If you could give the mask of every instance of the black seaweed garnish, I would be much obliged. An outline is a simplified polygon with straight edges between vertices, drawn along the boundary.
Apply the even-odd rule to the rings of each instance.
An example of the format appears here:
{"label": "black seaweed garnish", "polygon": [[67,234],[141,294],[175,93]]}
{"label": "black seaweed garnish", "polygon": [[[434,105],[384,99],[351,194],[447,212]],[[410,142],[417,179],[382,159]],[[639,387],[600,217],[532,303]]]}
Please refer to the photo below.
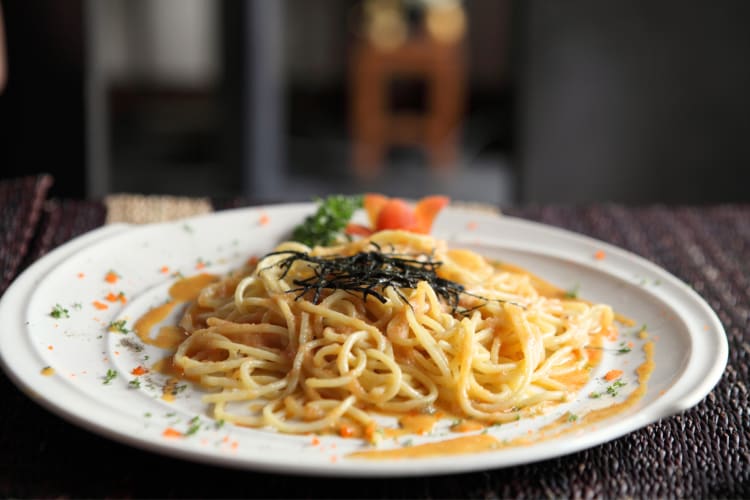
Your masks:
{"label": "black seaweed garnish", "polygon": [[370,295],[384,304],[388,300],[383,294],[383,289],[392,286],[404,302],[408,302],[400,291],[402,288],[415,289],[420,281],[425,281],[435,290],[436,294],[447,302],[454,314],[458,312],[465,313],[475,309],[459,311],[459,298],[462,293],[487,301],[491,300],[465,292],[464,286],[453,281],[439,277],[436,272],[443,262],[433,260],[433,255],[425,253],[405,254],[384,251],[375,243],[371,243],[375,249],[361,252],[348,256],[313,256],[306,252],[292,251],[273,252],[267,255],[289,255],[276,264],[283,270],[281,278],[285,277],[295,262],[300,261],[308,263],[313,274],[308,278],[294,280],[293,284],[298,287],[288,291],[297,294],[297,299],[312,294],[311,301],[316,304],[320,301],[322,291],[327,290],[341,290],[361,294],[364,300]]}

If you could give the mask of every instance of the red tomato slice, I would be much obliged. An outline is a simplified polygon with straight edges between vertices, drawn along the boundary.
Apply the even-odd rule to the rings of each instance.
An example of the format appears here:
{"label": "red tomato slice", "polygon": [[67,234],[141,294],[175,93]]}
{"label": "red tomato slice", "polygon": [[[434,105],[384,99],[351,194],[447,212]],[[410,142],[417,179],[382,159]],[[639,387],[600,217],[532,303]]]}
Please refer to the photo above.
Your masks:
{"label": "red tomato slice", "polygon": [[348,223],[345,229],[345,233],[350,235],[366,237],[371,235],[374,231],[370,228],[359,224],[352,223]]}
{"label": "red tomato slice", "polygon": [[413,209],[408,203],[401,199],[393,198],[386,202],[378,214],[376,228],[377,231],[391,229],[401,229],[411,231],[417,229],[417,218]]}
{"label": "red tomato slice", "polygon": [[366,193],[363,198],[363,206],[368,216],[371,227],[376,227],[380,211],[389,200],[389,197],[374,193]]}

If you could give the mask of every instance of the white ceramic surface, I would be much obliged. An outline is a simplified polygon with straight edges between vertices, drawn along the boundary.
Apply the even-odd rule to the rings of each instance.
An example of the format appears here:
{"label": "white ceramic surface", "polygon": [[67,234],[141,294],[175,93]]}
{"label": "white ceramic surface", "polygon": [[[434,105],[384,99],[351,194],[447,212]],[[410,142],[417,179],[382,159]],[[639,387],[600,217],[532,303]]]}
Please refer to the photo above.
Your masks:
{"label": "white ceramic surface", "polygon": [[[637,326],[621,329],[621,338],[610,345],[590,382],[574,401],[560,405],[547,415],[487,429],[501,441],[533,434],[549,422],[569,413],[578,415],[622,400],[638,385],[634,369],[644,361],[643,340],[635,333],[644,324],[655,343],[655,367],[645,395],[635,406],[607,420],[549,440],[482,453],[408,460],[355,460],[346,455],[368,447],[358,439],[281,435],[269,430],[242,428],[213,422],[200,398],[202,391],[187,384],[172,403],[161,399],[162,376],[152,372],[137,389],[129,386],[135,366],[147,366],[168,354],[151,346],[136,349],[135,334],[106,332],[109,322],[123,320],[130,324],[152,306],[163,303],[177,272],[187,276],[202,271],[222,274],[254,255],[261,256],[289,234],[292,227],[315,209],[311,203],[238,209],[171,223],[138,226],[108,226],[75,239],[36,262],[13,283],[0,302],[0,360],[7,374],[28,395],[53,412],[81,426],[112,439],[155,452],[230,467],[304,474],[344,476],[399,476],[450,473],[510,466],[567,454],[609,441],[697,404],[719,380],[727,361],[727,340],[721,324],[706,303],[684,283],[654,264],[616,247],[566,231],[523,220],[452,208],[442,211],[432,233],[458,247],[467,247],[493,258],[518,264],[564,289],[576,288],[584,299],[612,304],[616,311],[635,320]],[[611,368],[624,368],[626,385],[619,396],[591,399],[588,394],[606,387],[600,378]],[[385,441],[383,448],[455,438],[446,421],[434,434]],[[195,432],[180,438],[164,437],[166,428]],[[57,304],[68,310],[69,317],[54,318],[49,314]],[[107,294],[123,292],[127,303],[106,301]],[[623,339],[635,344],[629,353],[616,352]],[[111,269],[121,277],[114,285],[103,278]],[[47,377],[40,372],[50,366],[55,372]],[[93,302],[107,304],[107,309],[97,309]],[[594,258],[601,250],[605,258]]]}

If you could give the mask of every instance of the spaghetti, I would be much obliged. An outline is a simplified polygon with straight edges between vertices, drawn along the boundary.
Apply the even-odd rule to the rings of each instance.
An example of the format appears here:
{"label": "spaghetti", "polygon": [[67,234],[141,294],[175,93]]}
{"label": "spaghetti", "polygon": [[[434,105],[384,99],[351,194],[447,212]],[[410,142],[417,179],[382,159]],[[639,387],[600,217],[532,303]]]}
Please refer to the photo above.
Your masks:
{"label": "spaghetti", "polygon": [[333,247],[309,247],[291,242],[282,243],[273,253],[203,289],[197,301],[188,308],[180,324],[189,334],[177,349],[172,362],[190,378],[211,390],[204,398],[216,419],[254,427],[271,427],[286,433],[327,432],[346,426],[372,441],[376,439],[376,414],[400,415],[417,412],[442,412],[487,423],[500,423],[543,412],[551,404],[569,400],[587,380],[591,361],[588,346],[596,336],[609,334],[615,327],[611,307],[539,292],[535,278],[523,272],[505,269],[468,250],[449,249],[446,243],[427,236],[401,231],[382,231],[365,239]]}

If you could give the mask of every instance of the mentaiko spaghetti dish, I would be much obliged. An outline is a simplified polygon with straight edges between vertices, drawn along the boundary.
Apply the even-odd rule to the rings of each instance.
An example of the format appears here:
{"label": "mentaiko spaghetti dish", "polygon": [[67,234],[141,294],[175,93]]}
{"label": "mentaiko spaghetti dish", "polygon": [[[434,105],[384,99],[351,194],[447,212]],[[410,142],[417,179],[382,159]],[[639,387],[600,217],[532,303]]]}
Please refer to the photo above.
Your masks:
{"label": "mentaiko spaghetti dish", "polygon": [[615,330],[614,315],[610,306],[589,303],[559,294],[541,294],[535,278],[523,272],[506,269],[469,250],[449,249],[446,243],[428,236],[402,231],[381,231],[361,240],[337,246],[312,248],[288,241],[257,262],[205,288],[180,322],[188,334],[175,353],[173,363],[191,379],[212,391],[205,396],[215,418],[251,427],[269,427],[288,433],[336,431],[342,424],[357,429],[357,434],[374,441],[377,415],[440,412],[489,424],[506,422],[542,412],[549,404],[570,400],[588,379],[592,341]]}

